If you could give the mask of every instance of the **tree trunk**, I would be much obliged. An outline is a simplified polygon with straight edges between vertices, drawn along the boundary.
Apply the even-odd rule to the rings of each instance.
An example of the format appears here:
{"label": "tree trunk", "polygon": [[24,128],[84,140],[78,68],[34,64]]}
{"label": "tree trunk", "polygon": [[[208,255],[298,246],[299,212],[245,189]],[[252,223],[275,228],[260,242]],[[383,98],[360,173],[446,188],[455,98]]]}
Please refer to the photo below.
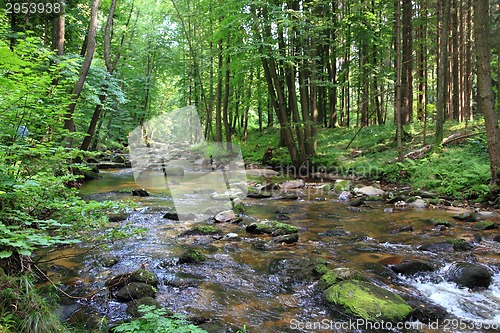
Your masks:
{"label": "tree trunk", "polygon": [[498,116],[494,109],[493,94],[491,78],[491,47],[490,43],[491,37],[489,9],[489,0],[474,0],[474,37],[476,48],[477,93],[477,98],[478,110],[484,115],[487,138],[488,138],[488,148],[490,156],[490,165],[491,177],[490,188],[493,194],[500,193],[500,131],[498,123]]}
{"label": "tree trunk", "polygon": [[396,0],[395,9],[395,65],[396,71],[395,104],[396,137],[397,142],[398,154],[398,160],[403,160],[402,149],[402,67],[401,60],[402,62],[401,45],[401,0]]}
{"label": "tree trunk", "polygon": [[222,39],[219,39],[218,44],[218,66],[217,77],[216,100],[216,133],[215,142],[222,142],[222,87],[223,81],[222,76],[223,64],[222,43],[223,43]]}
{"label": "tree trunk", "polygon": [[441,24],[439,46],[437,88],[436,120],[436,132],[434,146],[434,150],[440,150],[444,135],[443,130],[445,111],[448,98],[447,80],[448,74],[448,51],[449,29],[450,5],[450,0],[442,0]]}
{"label": "tree trunk", "polygon": [[401,83],[402,89],[401,93],[402,101],[402,120],[403,124],[407,124],[412,121],[413,115],[413,49],[412,45],[413,41],[412,32],[412,19],[413,17],[412,0],[403,0],[402,11],[402,67],[402,74]]}
{"label": "tree trunk", "polygon": [[[96,44],[96,34],[98,19],[98,14],[99,0],[93,0],[88,31],[86,39],[87,45],[85,53],[85,57],[79,73],[79,78],[71,94],[73,95],[73,100],[67,109],[64,122],[64,128],[71,132],[75,132],[75,129],[73,116],[77,101],[83,89],[84,84],[92,62]],[[69,146],[72,144],[72,139],[68,139]]]}

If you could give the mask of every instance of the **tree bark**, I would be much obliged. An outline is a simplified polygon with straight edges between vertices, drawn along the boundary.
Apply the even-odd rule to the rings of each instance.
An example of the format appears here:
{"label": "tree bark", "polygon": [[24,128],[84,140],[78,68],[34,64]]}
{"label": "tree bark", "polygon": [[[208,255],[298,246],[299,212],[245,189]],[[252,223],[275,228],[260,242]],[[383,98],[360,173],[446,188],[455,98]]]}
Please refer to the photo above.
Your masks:
{"label": "tree bark", "polygon": [[488,148],[490,156],[490,165],[491,177],[490,188],[492,193],[496,194],[500,193],[500,131],[498,121],[498,116],[494,109],[493,94],[491,78],[491,47],[490,43],[491,37],[489,7],[489,0],[474,0],[474,37],[476,48],[477,93],[477,98],[478,110],[484,115],[486,131],[488,142]]}
{"label": "tree bark", "polygon": [[444,134],[443,132],[444,118],[448,93],[447,85],[448,69],[448,52],[449,30],[450,4],[450,0],[442,0],[441,27],[439,37],[439,46],[437,88],[436,120],[436,132],[434,146],[434,150],[440,150]]}
{"label": "tree bark", "polygon": [[[96,34],[98,19],[98,9],[100,0],[93,0],[89,25],[86,41],[87,46],[83,63],[79,73],[79,78],[72,92],[73,100],[67,109],[64,122],[64,128],[71,132],[75,132],[75,129],[73,116],[76,106],[77,101],[81,93],[92,62],[96,44]],[[72,139],[68,139],[69,146],[72,144]]]}

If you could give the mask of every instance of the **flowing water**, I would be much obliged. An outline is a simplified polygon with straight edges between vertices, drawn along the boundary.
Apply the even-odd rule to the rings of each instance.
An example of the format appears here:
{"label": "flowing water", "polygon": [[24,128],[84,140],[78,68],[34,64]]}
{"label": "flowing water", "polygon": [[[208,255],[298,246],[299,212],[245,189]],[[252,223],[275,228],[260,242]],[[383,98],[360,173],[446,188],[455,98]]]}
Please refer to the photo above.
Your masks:
{"label": "flowing water", "polygon": [[[323,301],[314,281],[304,274],[305,266],[319,258],[326,260],[331,268],[347,267],[359,270],[378,283],[408,298],[422,299],[429,304],[440,305],[449,313],[446,319],[437,323],[407,323],[406,327],[390,328],[395,332],[495,332],[500,322],[500,243],[490,241],[495,231],[480,231],[483,241],[476,243],[471,251],[438,253],[420,251],[416,247],[424,242],[458,238],[473,240],[475,233],[468,223],[452,221],[453,212],[429,209],[398,209],[380,202],[371,202],[360,208],[349,207],[334,196],[319,190],[313,185],[300,190],[300,200],[260,199],[244,199],[247,210],[244,221],[255,219],[275,219],[277,214],[284,214],[290,218],[287,222],[299,227],[300,242],[291,245],[283,244],[263,250],[259,241],[268,237],[248,234],[242,224],[217,224],[226,233],[237,233],[241,239],[218,239],[211,236],[178,237],[197,223],[173,221],[163,218],[164,213],[174,207],[166,190],[161,187],[151,190],[152,197],[132,197],[129,190],[137,187],[130,169],[102,173],[102,178],[89,182],[82,190],[83,197],[99,200],[134,200],[138,204],[125,221],[115,223],[101,233],[109,233],[124,226],[141,228],[145,231],[126,240],[113,242],[105,247],[92,248],[96,244],[83,243],[75,247],[62,250],[53,256],[60,256],[53,267],[52,278],[63,284],[68,292],[75,296],[97,293],[92,297],[68,303],[62,316],[91,325],[92,318],[106,317],[108,322],[116,322],[125,318],[126,305],[109,298],[103,283],[110,277],[144,267],[153,271],[160,281],[156,300],[173,312],[186,314],[192,317],[209,318],[223,327],[212,332],[234,332],[246,325],[247,331],[256,333],[291,332],[387,332],[388,327],[353,326],[353,319],[338,310],[329,308]],[[475,260],[486,265],[494,272],[494,280],[489,289],[482,291],[468,291],[442,279],[442,272],[453,262]],[[436,263],[441,268],[425,277],[413,278],[395,276],[386,266],[400,262],[404,259],[422,259]],[[190,246],[200,247],[207,255],[207,261],[197,264],[176,264],[177,257]],[[450,221],[455,226],[444,231],[437,231],[429,218],[438,218]],[[110,268],[102,267],[102,257],[118,257],[118,263]],[[406,226],[412,226],[413,231],[400,232]],[[263,183],[280,179],[260,179]],[[489,219],[500,223],[497,216]]]}

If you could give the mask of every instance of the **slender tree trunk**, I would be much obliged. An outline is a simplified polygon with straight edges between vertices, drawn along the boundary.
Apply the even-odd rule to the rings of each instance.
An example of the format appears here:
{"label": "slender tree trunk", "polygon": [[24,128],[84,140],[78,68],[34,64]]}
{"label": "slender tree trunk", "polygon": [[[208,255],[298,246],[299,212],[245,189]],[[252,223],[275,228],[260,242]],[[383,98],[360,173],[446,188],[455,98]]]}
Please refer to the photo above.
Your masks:
{"label": "slender tree trunk", "polygon": [[403,70],[401,62],[402,62],[401,41],[401,4],[400,0],[396,0],[395,9],[395,56],[396,78],[395,105],[396,136],[398,151],[398,159],[401,161],[403,157],[402,154],[402,86],[402,72]]}
{"label": "slender tree trunk", "polygon": [[402,11],[402,79],[401,83],[402,87],[402,120],[403,124],[407,124],[412,121],[413,117],[413,50],[412,21],[413,17],[412,0],[403,0]]}
{"label": "slender tree trunk", "polygon": [[459,70],[459,46],[458,23],[458,0],[453,0],[452,9],[452,47],[453,52],[451,62],[452,60],[452,68],[451,72],[452,84],[452,115],[454,120],[459,121],[460,119],[460,103]]}
{"label": "slender tree trunk", "polygon": [[450,6],[450,0],[442,0],[441,29],[440,28],[439,54],[438,72],[437,83],[437,93],[436,116],[436,133],[434,145],[434,149],[440,150],[444,135],[443,131],[444,119],[448,98],[447,78],[448,76],[448,52],[449,30]]}
{"label": "slender tree trunk", "polygon": [[222,142],[222,84],[223,80],[222,76],[223,64],[223,48],[222,43],[223,43],[222,39],[219,39],[218,44],[218,69],[217,73],[218,79],[217,78],[216,99],[216,139],[215,137],[216,142]]}
{"label": "slender tree trunk", "polygon": [[[225,81],[224,90],[223,111],[222,109],[223,116],[223,120],[225,131],[225,142],[230,143],[231,141],[231,133],[232,135],[231,123],[229,117],[229,105],[230,83],[230,55],[228,54],[226,55],[225,70]],[[229,150],[229,144],[228,147]]]}
{"label": "slender tree trunk", "polygon": [[[75,132],[75,128],[73,116],[76,106],[77,101],[83,89],[84,84],[92,62],[96,44],[96,34],[98,19],[98,14],[99,0],[93,0],[88,31],[87,34],[87,46],[83,63],[79,73],[79,78],[72,92],[73,100],[68,107],[65,117],[64,124],[64,128],[71,132]],[[72,139],[68,139],[69,146],[72,144]]]}
{"label": "slender tree trunk", "polygon": [[488,138],[488,148],[490,156],[490,163],[491,177],[490,188],[493,194],[500,194],[500,131],[498,121],[498,116],[494,109],[492,84],[491,79],[491,46],[489,42],[491,37],[489,8],[489,0],[474,0],[474,37],[476,48],[477,96],[478,109],[484,115],[487,138]]}

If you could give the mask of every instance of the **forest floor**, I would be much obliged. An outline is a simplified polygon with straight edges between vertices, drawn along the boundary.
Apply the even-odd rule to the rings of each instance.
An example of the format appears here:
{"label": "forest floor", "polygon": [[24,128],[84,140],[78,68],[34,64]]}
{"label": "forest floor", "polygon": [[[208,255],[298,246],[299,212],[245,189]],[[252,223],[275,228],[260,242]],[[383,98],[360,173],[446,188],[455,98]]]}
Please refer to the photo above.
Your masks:
{"label": "forest floor", "polygon": [[[319,129],[317,154],[306,167],[311,174],[318,172],[328,172],[335,178],[355,178],[360,180],[379,181],[383,184],[396,184],[400,186],[409,186],[413,189],[432,191],[441,197],[468,202],[469,204],[480,203],[490,206],[494,205],[488,187],[490,176],[488,148],[483,121],[460,123],[448,121],[445,125],[445,143],[441,152],[434,152],[431,148],[434,137],[434,124],[429,124],[425,140],[423,127],[419,125],[410,125],[404,128],[403,149],[404,160],[399,163],[394,125],[373,126],[361,128],[349,128]],[[279,130],[275,128],[267,128],[263,133],[256,130],[249,132],[247,142],[241,142],[243,156],[247,164],[269,166],[276,168],[282,168],[291,165],[287,149],[279,146]],[[264,156],[269,147],[273,154],[263,161]]]}

